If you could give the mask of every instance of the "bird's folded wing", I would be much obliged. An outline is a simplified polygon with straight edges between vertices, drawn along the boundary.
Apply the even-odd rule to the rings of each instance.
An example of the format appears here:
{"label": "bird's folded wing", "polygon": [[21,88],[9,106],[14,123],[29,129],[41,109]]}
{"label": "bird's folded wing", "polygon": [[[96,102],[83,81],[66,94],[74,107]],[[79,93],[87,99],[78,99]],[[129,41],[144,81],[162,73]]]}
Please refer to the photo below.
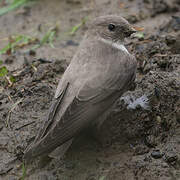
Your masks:
{"label": "bird's folded wing", "polygon": [[134,81],[136,76],[136,72],[134,71],[127,73],[116,72],[111,75],[107,80],[103,82],[99,82],[99,79],[97,78],[93,80],[86,83],[80,90],[77,97],[79,101],[90,101],[94,104],[98,103],[104,100],[108,97],[113,94],[121,91],[123,93],[124,90]]}
{"label": "bird's folded wing", "polygon": [[[72,102],[65,112],[60,121],[48,131],[48,126],[52,123],[48,121],[43,131],[42,130],[43,135],[40,134],[38,140],[26,153],[26,157],[27,156],[35,157],[47,153],[49,153],[62,144],[69,140],[79,132],[93,120],[97,118],[101,114],[110,106],[111,106],[115,99],[120,95],[122,90],[128,81],[128,85],[131,80],[132,80],[134,76],[134,71],[128,75],[124,75],[120,73],[118,74],[114,73],[114,75],[102,82],[98,82],[98,78],[92,79],[84,84],[77,95]],[[52,122],[53,118],[57,112],[53,108],[51,120]],[[55,109],[59,105],[55,103]],[[60,101],[56,102],[60,104]]]}
{"label": "bird's folded wing", "polygon": [[61,91],[59,96],[57,97],[59,98],[54,98],[51,104],[51,106],[49,110],[48,115],[46,119],[43,123],[43,124],[42,128],[40,128],[36,137],[33,143],[25,150],[24,154],[26,155],[27,151],[28,153],[30,149],[33,149],[34,144],[38,142],[39,140],[43,138],[48,131],[51,126],[54,122],[54,117],[56,113],[58,106],[60,105],[63,98],[69,85],[69,83],[66,83],[64,87]]}
{"label": "bird's folded wing", "polygon": [[38,134],[35,139],[34,143],[35,143],[43,137],[48,131],[50,127],[53,123],[53,120],[56,113],[57,107],[60,105],[63,98],[66,92],[69,85],[69,82],[68,82],[61,91],[59,96],[58,98],[54,98],[53,100],[50,108],[49,111],[46,121],[44,121],[44,123],[42,127],[39,131]]}

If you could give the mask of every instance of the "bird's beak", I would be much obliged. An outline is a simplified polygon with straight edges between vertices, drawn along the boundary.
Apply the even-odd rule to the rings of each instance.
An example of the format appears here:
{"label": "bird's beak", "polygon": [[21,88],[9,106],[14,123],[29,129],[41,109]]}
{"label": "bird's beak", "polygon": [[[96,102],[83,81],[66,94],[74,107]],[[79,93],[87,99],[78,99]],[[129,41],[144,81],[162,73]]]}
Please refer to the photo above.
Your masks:
{"label": "bird's beak", "polygon": [[133,29],[137,32],[138,31],[143,31],[145,29],[141,27],[135,27],[134,25]]}
{"label": "bird's beak", "polygon": [[126,38],[127,37],[131,36],[131,34],[138,32],[132,27],[127,31],[125,33]]}
{"label": "bird's beak", "polygon": [[137,32],[137,31],[133,26],[130,31],[130,35]]}
{"label": "bird's beak", "polygon": [[137,32],[138,31],[143,31],[144,29],[145,28],[137,27],[131,27],[126,33],[125,31],[125,36],[128,37],[132,34]]}

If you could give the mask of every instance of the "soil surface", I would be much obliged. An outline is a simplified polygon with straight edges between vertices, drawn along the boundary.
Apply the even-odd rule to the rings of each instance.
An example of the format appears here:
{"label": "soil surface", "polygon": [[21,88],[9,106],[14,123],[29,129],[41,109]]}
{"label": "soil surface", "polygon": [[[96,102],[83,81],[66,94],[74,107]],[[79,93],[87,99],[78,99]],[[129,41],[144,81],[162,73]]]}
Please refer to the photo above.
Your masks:
{"label": "soil surface", "polygon": [[[0,49],[7,45],[9,36],[20,34],[42,38],[49,28],[55,27],[58,23],[58,32],[52,48],[49,44],[45,44],[33,52],[25,51],[29,48],[17,49],[14,53],[2,55],[0,58],[9,71],[8,75],[13,75],[16,80],[11,86],[5,78],[0,78],[0,179],[7,180],[27,179],[32,180],[87,180],[180,180],[180,12],[180,0],[174,0],[81,0],[41,0],[0,17]],[[120,14],[136,26],[143,27],[145,32],[137,34],[126,40],[126,46],[129,51],[136,56],[138,63],[138,68],[136,82],[136,90],[128,92],[121,97],[103,125],[100,134],[101,144],[89,135],[82,134],[68,151],[62,160],[53,159],[37,160],[28,166],[22,167],[21,155],[24,150],[32,141],[46,116],[58,82],[77,49],[82,38],[87,29],[87,25],[90,19],[104,14]],[[68,34],[74,26],[80,23],[84,17],[88,17],[87,22],[81,26],[73,36]]]}

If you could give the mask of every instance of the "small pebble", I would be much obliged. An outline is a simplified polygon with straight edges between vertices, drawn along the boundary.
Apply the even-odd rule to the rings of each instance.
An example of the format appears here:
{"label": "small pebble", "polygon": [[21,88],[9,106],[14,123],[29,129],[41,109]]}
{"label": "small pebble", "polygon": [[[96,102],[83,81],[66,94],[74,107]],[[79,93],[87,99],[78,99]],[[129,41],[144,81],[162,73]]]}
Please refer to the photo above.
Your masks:
{"label": "small pebble", "polygon": [[163,154],[164,153],[162,153],[158,150],[154,150],[151,154],[151,156],[155,159],[157,159],[162,158]]}
{"label": "small pebble", "polygon": [[72,40],[68,40],[66,43],[66,46],[77,46],[80,45],[76,42]]}
{"label": "small pebble", "polygon": [[160,123],[162,122],[161,118],[162,117],[158,116],[157,115],[156,120],[159,124]]}
{"label": "small pebble", "polygon": [[177,161],[178,160],[178,156],[173,152],[167,152],[165,156],[165,158],[166,162],[171,163],[173,163]]}

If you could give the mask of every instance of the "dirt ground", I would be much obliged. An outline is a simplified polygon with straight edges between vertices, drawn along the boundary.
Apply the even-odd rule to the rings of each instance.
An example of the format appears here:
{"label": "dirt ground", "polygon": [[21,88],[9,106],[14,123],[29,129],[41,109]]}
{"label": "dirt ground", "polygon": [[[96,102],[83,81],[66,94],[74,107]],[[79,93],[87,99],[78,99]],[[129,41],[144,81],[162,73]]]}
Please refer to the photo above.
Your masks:
{"label": "dirt ground", "polygon": [[[48,29],[59,23],[58,33],[53,48],[46,44],[36,50],[33,54],[20,49],[10,55],[2,55],[3,64],[15,78],[17,82],[10,86],[0,78],[0,179],[7,180],[27,179],[32,180],[86,180],[180,180],[180,58],[180,0],[174,0],[63,0],[41,0],[0,17],[0,50],[8,43],[7,38],[11,35],[24,34],[41,38]],[[135,90],[127,93],[117,101],[116,105],[103,125],[101,136],[103,145],[88,135],[82,134],[68,151],[63,160],[49,159],[45,162],[36,160],[32,165],[27,166],[24,171],[19,157],[22,152],[33,140],[47,113],[58,82],[74,54],[86,30],[89,20],[103,14],[119,14],[137,26],[144,28],[144,34],[135,35],[126,41],[126,46],[131,53],[135,55],[138,61],[138,67],[136,83],[137,85]],[[87,23],[81,26],[73,37],[68,34],[72,27],[80,23],[84,17],[88,17]],[[22,175],[26,171],[25,179]]]}

